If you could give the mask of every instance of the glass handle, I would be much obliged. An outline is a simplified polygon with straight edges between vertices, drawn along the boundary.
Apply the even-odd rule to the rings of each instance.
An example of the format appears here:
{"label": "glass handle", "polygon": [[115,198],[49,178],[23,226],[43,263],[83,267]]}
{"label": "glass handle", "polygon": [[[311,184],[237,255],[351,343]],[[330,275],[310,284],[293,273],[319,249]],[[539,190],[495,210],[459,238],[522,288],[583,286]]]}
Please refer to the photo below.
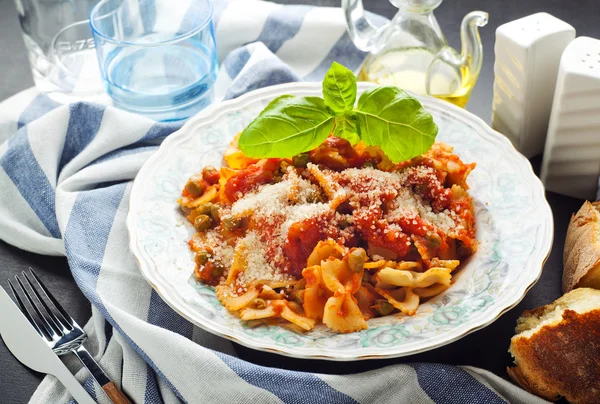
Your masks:
{"label": "glass handle", "polygon": [[[462,80],[463,80],[461,67],[464,61],[462,60],[461,55],[458,55],[455,50],[447,46],[445,46],[435,55],[428,69],[427,69],[425,81],[426,87],[426,91],[427,95],[436,95],[432,88],[432,81],[436,68],[440,62],[453,68],[457,71],[460,72],[461,76],[459,86],[462,85]],[[444,95],[450,95],[449,93]]]}
{"label": "glass handle", "polygon": [[478,28],[486,25],[488,20],[488,14],[481,11],[473,11],[466,15],[463,20],[461,26],[461,35],[462,49],[460,54],[450,47],[446,46],[437,53],[428,69],[426,76],[426,88],[427,94],[432,95],[431,90],[431,80],[433,76],[433,70],[437,62],[441,62],[451,66],[455,69],[460,72],[461,80],[460,87],[472,87],[477,79],[481,70],[483,57],[483,50]]}

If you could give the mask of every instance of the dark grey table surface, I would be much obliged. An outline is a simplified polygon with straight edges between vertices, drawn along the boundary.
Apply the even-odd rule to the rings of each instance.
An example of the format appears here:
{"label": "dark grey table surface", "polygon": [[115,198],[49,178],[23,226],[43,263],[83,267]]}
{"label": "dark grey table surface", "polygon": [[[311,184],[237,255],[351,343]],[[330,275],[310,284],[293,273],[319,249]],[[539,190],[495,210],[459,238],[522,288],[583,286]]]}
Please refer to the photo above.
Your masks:
{"label": "dark grey table surface", "polygon": [[[239,356],[255,363],[292,369],[330,373],[347,373],[364,371],[396,363],[423,361],[475,366],[487,369],[506,378],[505,367],[511,363],[507,350],[517,317],[523,310],[549,303],[559,296],[564,239],[570,215],[578,209],[582,201],[548,192],[547,197],[554,213],[555,233],[553,250],[545,265],[542,277],[519,304],[489,326],[447,346],[422,354],[398,359],[341,363],[286,358],[236,346]],[[488,122],[491,115],[495,29],[501,24],[536,12],[545,11],[571,24],[576,28],[578,36],[600,37],[599,10],[595,0],[447,0],[436,10],[436,16],[450,44],[456,48],[460,47],[459,28],[462,17],[471,10],[481,9],[490,13],[489,24],[480,30],[484,46],[484,63],[480,78],[473,92],[467,109]],[[90,304],[83,296],[72,279],[66,259],[62,258],[41,256],[17,249],[0,240],[0,285],[7,287],[6,279],[31,265],[77,321],[84,324],[90,315]],[[33,85],[13,0],[0,0],[0,101]],[[14,359],[4,345],[0,343],[0,404],[26,403],[43,376],[27,369]],[[365,5],[369,10],[391,18],[397,10],[386,0],[366,0]],[[339,6],[340,0],[277,0],[277,3]],[[540,158],[531,160],[535,168],[539,167]]]}

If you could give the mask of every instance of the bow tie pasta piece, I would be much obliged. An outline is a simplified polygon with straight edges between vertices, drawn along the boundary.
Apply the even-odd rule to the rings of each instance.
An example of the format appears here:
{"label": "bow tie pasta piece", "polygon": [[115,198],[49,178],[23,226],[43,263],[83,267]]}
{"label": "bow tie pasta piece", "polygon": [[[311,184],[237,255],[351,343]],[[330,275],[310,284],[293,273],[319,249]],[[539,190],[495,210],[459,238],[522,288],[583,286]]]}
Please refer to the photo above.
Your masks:
{"label": "bow tie pasta piece", "polygon": [[290,309],[289,305],[282,301],[281,304],[285,304],[281,311],[281,317],[289,321],[307,331],[312,329],[315,325],[316,321],[314,319],[308,318],[297,313]]}
{"label": "bow tie pasta piece", "polygon": [[323,283],[333,293],[346,293],[354,294],[360,286],[363,278],[364,269],[362,269],[358,272],[351,271],[348,264],[345,260],[333,259],[329,259],[321,263],[321,268]]}
{"label": "bow tie pasta piece", "polygon": [[277,316],[274,305],[269,305],[261,309],[248,307],[242,310],[240,314],[241,319],[245,321],[257,320],[261,319],[272,318]]}
{"label": "bow tie pasta piece", "polygon": [[358,331],[369,328],[360,310],[356,301],[352,295],[348,293],[341,293],[333,296],[327,300],[323,316],[323,323],[333,330],[340,333],[346,333]]}
{"label": "bow tie pasta piece", "polygon": [[377,272],[376,277],[385,284],[395,286],[415,288],[424,288],[438,283],[446,285],[450,285],[451,279],[450,268],[433,267],[422,273],[412,271],[400,270],[386,267]]}
{"label": "bow tie pasta piece", "polygon": [[222,304],[230,311],[237,311],[248,306],[253,301],[258,297],[260,293],[258,289],[254,288],[249,290],[245,293],[241,295],[236,295],[230,287],[226,285],[218,285],[216,288],[216,293],[217,297]]}
{"label": "bow tie pasta piece", "polygon": [[323,319],[323,314],[327,300],[332,294],[330,290],[326,288],[322,280],[321,267],[318,265],[313,265],[304,269],[302,273],[303,277],[306,281],[306,288],[303,296],[304,300],[303,305],[304,310],[307,317],[319,320]]}
{"label": "bow tie pasta piece", "polygon": [[283,300],[268,300],[261,303],[265,306],[258,308],[249,307],[242,310],[241,315],[242,320],[247,320],[245,321],[253,320],[277,317],[280,317],[298,326],[306,331],[311,330],[315,325],[315,320],[308,318],[297,313],[290,308],[290,302]]}
{"label": "bow tie pasta piece", "polygon": [[341,259],[347,250],[331,239],[327,239],[326,241],[319,241],[309,256],[307,260],[307,267],[316,265],[320,265],[322,261],[324,261],[331,257],[334,258]]}
{"label": "bow tie pasta piece", "polygon": [[441,293],[450,287],[450,285],[440,284],[435,284],[425,288],[416,288],[412,289],[413,293],[420,297],[421,298],[426,298],[435,296]]}
{"label": "bow tie pasta piece", "polygon": [[392,291],[380,289],[376,288],[376,291],[389,301],[391,305],[405,314],[411,316],[415,314],[420,302],[419,296],[414,293],[411,288],[403,287]]}
{"label": "bow tie pasta piece", "polygon": [[245,155],[238,147],[238,142],[241,132],[239,132],[232,140],[228,146],[224,153],[223,158],[226,163],[228,167],[239,170],[244,169],[258,161],[258,159],[250,158]]}
{"label": "bow tie pasta piece", "polygon": [[378,298],[378,295],[375,289],[370,283],[364,282],[357,291],[354,295],[357,301],[358,306],[362,313],[365,320],[375,317],[375,313],[372,307],[375,303]]}
{"label": "bow tie pasta piece", "polygon": [[[460,262],[459,260],[443,260],[436,258],[435,258],[431,260],[430,265],[431,268],[438,267],[449,269],[450,271],[451,272],[459,266]],[[401,269],[406,269],[404,268],[398,268]]]}

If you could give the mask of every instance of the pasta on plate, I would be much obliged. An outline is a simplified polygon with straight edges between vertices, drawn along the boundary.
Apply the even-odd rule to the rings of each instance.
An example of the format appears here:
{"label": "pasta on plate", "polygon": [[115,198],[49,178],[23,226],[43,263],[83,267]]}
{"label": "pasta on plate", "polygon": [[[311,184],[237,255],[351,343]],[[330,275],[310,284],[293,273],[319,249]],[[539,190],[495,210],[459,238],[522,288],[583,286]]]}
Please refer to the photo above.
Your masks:
{"label": "pasta on plate", "polygon": [[270,319],[289,322],[303,330],[309,330],[321,322],[335,332],[346,333],[368,328],[367,319],[387,315],[414,315],[422,301],[443,292],[452,285],[452,273],[464,259],[476,251],[474,210],[465,180],[476,164],[465,164],[444,143],[436,143],[423,155],[398,164],[392,163],[378,147],[366,146],[362,143],[353,146],[346,140],[331,136],[321,145],[310,152],[283,159],[250,159],[237,148],[238,134],[224,154],[224,166],[219,169],[206,167],[188,180],[178,201],[186,217],[197,230],[188,244],[195,255],[196,268],[193,274],[198,281],[215,286],[218,299],[230,311],[238,314],[242,320]]}

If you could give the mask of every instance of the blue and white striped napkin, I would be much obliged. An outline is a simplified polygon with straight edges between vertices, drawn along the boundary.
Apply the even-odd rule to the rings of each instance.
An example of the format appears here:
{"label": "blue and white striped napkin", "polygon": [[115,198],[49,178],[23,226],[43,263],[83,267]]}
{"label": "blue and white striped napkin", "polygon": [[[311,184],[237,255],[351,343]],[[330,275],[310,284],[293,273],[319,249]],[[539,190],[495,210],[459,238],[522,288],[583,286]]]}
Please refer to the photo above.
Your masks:
{"label": "blue and white striped napkin", "polygon": [[[365,402],[456,403],[545,402],[482,369],[431,364],[396,365],[354,375],[325,375],[263,367],[238,359],[232,343],[195,327],[171,310],[143,279],[131,254],[125,225],[131,182],[142,165],[167,135],[178,129],[178,125],[159,123],[109,107],[83,103],[61,107],[31,88],[0,104],[0,141],[7,139],[0,147],[0,238],[23,249],[47,255],[66,255],[77,284],[92,303],[92,318],[85,328],[90,336],[88,347],[108,373],[136,403],[211,403],[344,403]],[[283,6],[255,0],[217,1],[215,5],[216,32],[221,67],[216,90],[218,98],[232,98],[253,89],[279,83],[302,80],[320,80],[334,59],[356,70],[365,56],[354,48],[345,31],[345,22],[340,9],[299,6]],[[70,396],[55,379],[48,375],[31,399],[32,403],[69,403]],[[101,403],[108,403],[108,399],[71,357],[68,363],[84,386]]]}

